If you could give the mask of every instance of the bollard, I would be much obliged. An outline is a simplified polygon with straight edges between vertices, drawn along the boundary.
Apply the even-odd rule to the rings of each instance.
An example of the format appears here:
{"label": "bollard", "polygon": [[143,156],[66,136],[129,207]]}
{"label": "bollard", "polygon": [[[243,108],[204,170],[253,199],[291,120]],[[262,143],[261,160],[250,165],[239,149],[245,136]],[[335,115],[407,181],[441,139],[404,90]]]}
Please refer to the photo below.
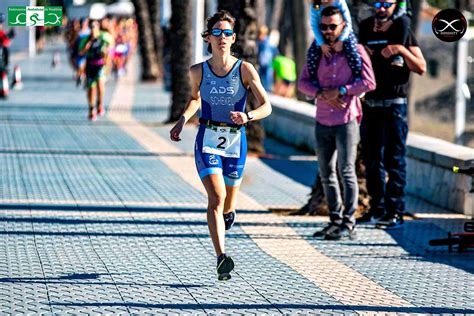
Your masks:
{"label": "bollard", "polygon": [[53,68],[59,66],[60,62],[60,55],[59,51],[55,50],[57,51],[54,51],[51,65],[52,65]]}
{"label": "bollard", "polygon": [[8,77],[6,71],[2,71],[1,76],[1,81],[0,94],[0,98],[7,98],[9,93],[9,88]]}
{"label": "bollard", "polygon": [[12,83],[11,85],[12,89],[17,90],[21,90],[23,87],[22,79],[21,70],[19,65],[16,65],[14,68]]}

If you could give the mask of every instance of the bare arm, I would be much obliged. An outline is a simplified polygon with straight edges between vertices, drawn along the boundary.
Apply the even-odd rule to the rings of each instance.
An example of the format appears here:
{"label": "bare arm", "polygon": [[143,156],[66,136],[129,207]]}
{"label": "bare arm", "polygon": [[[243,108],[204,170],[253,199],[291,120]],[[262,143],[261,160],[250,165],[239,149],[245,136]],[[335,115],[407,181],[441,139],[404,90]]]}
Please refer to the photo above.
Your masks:
{"label": "bare arm", "polygon": [[188,101],[184,111],[182,115],[170,132],[170,136],[171,140],[175,141],[179,141],[181,140],[179,136],[184,126],[189,119],[195,114],[200,107],[201,104],[200,87],[202,71],[202,67],[201,64],[196,64],[191,67],[189,73],[191,81],[191,95]]}
{"label": "bare arm", "polygon": [[[264,118],[271,114],[272,110],[270,102],[267,94],[261,83],[259,76],[256,70],[253,65],[247,62],[243,62],[241,69],[242,80],[245,86],[249,86],[252,92],[255,96],[257,100],[260,105],[257,109],[251,111],[254,117],[252,120],[259,120]],[[237,124],[245,124],[248,120],[246,114],[242,112],[231,112],[231,119]]]}
{"label": "bare arm", "polygon": [[426,71],[426,62],[420,48],[416,46],[410,46],[408,49],[410,53],[409,56],[411,57],[406,57],[407,66],[408,66],[410,70],[420,75],[423,75]]}

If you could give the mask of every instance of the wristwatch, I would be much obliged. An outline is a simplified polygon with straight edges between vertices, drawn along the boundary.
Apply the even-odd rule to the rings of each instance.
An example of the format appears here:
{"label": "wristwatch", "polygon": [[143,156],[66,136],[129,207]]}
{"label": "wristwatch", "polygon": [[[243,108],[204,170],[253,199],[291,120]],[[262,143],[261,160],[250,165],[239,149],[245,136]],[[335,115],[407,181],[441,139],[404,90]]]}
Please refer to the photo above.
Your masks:
{"label": "wristwatch", "polygon": [[249,111],[250,112],[246,112],[246,115],[248,119],[248,121],[250,121],[254,118],[254,114],[253,113]]}
{"label": "wristwatch", "polygon": [[347,94],[347,88],[344,86],[340,86],[339,89],[339,93],[343,96]]}

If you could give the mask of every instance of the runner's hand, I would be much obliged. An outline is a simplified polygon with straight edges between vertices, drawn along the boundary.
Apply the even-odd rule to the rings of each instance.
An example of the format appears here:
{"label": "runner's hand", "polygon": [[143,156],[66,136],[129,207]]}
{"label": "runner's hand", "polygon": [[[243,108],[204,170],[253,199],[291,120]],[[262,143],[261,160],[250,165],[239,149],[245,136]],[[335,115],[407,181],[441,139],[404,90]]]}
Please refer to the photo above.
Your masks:
{"label": "runner's hand", "polygon": [[170,138],[171,140],[176,142],[181,141],[180,134],[184,126],[185,122],[184,116],[181,116],[179,120],[171,130],[170,133]]}
{"label": "runner's hand", "polygon": [[234,123],[238,125],[242,125],[248,122],[248,119],[246,113],[242,112],[232,111],[230,113],[230,118]]}

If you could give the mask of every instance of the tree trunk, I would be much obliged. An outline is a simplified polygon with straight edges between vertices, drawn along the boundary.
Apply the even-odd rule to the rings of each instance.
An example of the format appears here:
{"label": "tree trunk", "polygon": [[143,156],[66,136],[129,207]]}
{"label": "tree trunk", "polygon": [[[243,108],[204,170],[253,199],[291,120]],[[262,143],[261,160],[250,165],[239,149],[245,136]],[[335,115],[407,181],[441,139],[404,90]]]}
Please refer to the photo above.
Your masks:
{"label": "tree trunk", "polygon": [[278,29],[279,24],[282,17],[283,0],[275,0],[273,6],[271,20],[269,29],[271,30],[275,30]]}
{"label": "tree trunk", "polygon": [[172,81],[171,79],[172,101],[169,122],[177,121],[182,114],[190,95],[191,87],[188,73],[191,62],[191,5],[190,0],[171,0],[172,12],[170,21],[171,61],[171,71]]}
{"label": "tree trunk", "polygon": [[264,0],[256,0],[256,5],[255,9],[258,14],[257,15],[257,26],[259,27],[263,25],[266,25],[266,17],[267,13],[266,8],[266,1]]}
{"label": "tree trunk", "polygon": [[138,27],[139,39],[140,52],[142,65],[142,72],[141,76],[142,80],[156,80],[159,75],[159,71],[158,64],[154,48],[153,34],[150,19],[150,17],[146,0],[132,0],[135,7],[136,17]]}
{"label": "tree trunk", "polygon": [[[304,64],[306,60],[306,53],[310,43],[310,39],[308,34],[310,34],[309,25],[309,6],[306,0],[293,0],[291,5],[292,19],[294,27],[293,36],[294,41],[293,42],[294,59],[296,64],[296,71],[299,76],[303,68]],[[303,101],[307,99],[304,94],[297,90],[296,94],[298,99]]]}
{"label": "tree trunk", "polygon": [[153,34],[153,45],[158,66],[159,70],[159,77],[163,77],[163,34],[162,29],[160,23],[160,0],[147,0],[149,11],[151,26]]}
{"label": "tree trunk", "polygon": [[289,57],[293,57],[293,51],[289,48],[293,48],[293,34],[294,30],[291,6],[293,5],[288,1],[284,1],[283,6],[283,10],[281,18],[278,27],[280,34],[280,40],[278,45],[278,49],[281,55],[287,56]]}
{"label": "tree trunk", "polygon": [[419,19],[422,6],[422,0],[411,0],[411,10],[412,14],[411,19],[411,28],[416,36],[418,33],[418,31]]}
{"label": "tree trunk", "polygon": [[[258,52],[257,41],[257,16],[256,5],[258,0],[238,0],[233,1],[223,0],[218,0],[218,10],[223,9],[229,11],[236,19],[235,31],[237,35],[236,43],[233,46],[234,55],[239,58],[249,62],[255,66],[257,63],[257,56]],[[248,124],[247,128],[248,150],[259,153],[264,153],[264,143],[265,133],[261,122],[257,121]],[[247,104],[247,111],[253,110],[259,106],[253,93],[249,93]]]}

